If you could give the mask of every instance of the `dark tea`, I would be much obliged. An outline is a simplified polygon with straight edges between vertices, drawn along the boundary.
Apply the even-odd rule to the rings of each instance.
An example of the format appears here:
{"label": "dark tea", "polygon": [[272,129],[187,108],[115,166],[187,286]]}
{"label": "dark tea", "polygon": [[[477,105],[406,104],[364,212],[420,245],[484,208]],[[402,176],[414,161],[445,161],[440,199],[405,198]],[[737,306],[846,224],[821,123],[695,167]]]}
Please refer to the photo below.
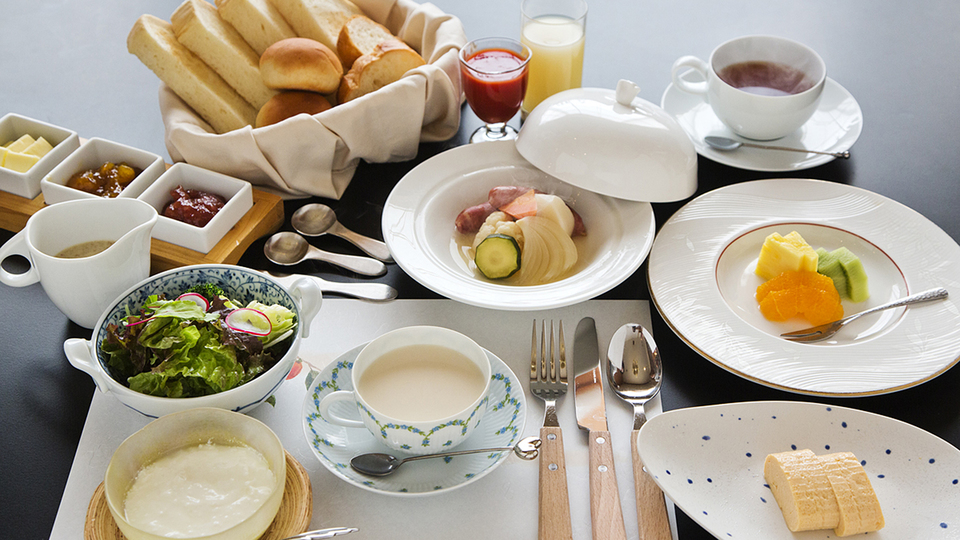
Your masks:
{"label": "dark tea", "polygon": [[728,84],[743,91],[754,94],[769,96],[784,96],[801,93],[813,87],[816,81],[811,80],[804,72],[784,64],[765,61],[747,61],[728,65],[718,72],[719,77]]}

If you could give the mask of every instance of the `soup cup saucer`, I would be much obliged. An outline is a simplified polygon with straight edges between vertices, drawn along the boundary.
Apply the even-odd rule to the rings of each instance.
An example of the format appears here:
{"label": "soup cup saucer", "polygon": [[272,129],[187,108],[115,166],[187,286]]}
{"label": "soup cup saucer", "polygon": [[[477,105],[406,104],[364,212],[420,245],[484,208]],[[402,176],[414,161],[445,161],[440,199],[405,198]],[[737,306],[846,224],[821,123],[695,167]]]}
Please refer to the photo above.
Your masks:
{"label": "soup cup saucer", "polygon": [[[721,151],[708,146],[704,141],[705,136],[713,135],[722,136],[746,142],[750,140],[734,134],[716,115],[708,103],[700,96],[684,92],[671,83],[661,97],[661,107],[674,117],[690,138],[698,154],[715,162],[742,169],[770,172],[797,171],[819,166],[835,159],[831,156],[796,152],[767,150],[742,147],[734,151]],[[780,139],[762,143],[788,147],[830,152],[842,152],[850,149],[860,136],[863,124],[863,116],[858,102],[844,87],[828,77],[816,112],[800,129]],[[681,76],[685,79],[701,78],[697,73],[687,73]]]}
{"label": "soup cup saucer", "polygon": [[[376,478],[363,475],[350,468],[349,460],[357,455],[370,452],[389,453],[401,458],[411,455],[390,449],[381,443],[365,428],[349,428],[328,422],[319,414],[318,405],[326,395],[339,390],[354,390],[350,374],[355,360],[366,343],[344,353],[324,368],[312,382],[305,398],[301,416],[306,439],[314,454],[329,471],[350,484],[375,492],[401,496],[421,496],[445,492],[473,482],[493,471],[514,452],[507,451],[489,454],[477,454],[440,459],[426,460],[409,464],[388,477]],[[505,363],[490,352],[485,350],[491,364],[491,379],[484,416],[476,431],[458,449],[508,447],[517,444],[523,432],[526,412],[526,402],[520,381]],[[340,403],[335,413],[346,417],[352,415],[360,419],[355,404]]]}

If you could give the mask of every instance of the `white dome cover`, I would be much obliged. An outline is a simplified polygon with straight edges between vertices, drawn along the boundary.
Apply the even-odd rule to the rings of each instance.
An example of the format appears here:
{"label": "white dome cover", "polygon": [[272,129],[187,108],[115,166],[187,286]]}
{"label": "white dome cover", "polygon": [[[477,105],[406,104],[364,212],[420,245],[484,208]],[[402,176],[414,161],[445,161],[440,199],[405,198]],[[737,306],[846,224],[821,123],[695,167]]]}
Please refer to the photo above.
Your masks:
{"label": "white dome cover", "polygon": [[567,183],[600,194],[633,201],[664,202],[683,200],[693,195],[697,187],[697,154],[689,138],[672,116],[654,104],[636,97],[639,89],[632,81],[620,80],[616,92],[608,89],[592,88],[573,89],[556,94],[545,100],[530,113],[520,131],[516,144],[517,149],[524,158],[539,169]]}

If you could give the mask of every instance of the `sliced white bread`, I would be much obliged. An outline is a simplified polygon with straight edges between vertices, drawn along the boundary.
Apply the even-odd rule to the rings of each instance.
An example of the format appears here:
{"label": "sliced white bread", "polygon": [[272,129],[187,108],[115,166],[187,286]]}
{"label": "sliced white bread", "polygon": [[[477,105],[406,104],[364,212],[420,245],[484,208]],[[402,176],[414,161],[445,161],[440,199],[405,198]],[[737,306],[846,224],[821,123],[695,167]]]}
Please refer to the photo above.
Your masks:
{"label": "sliced white bread", "polygon": [[387,28],[363,15],[355,15],[346,21],[340,31],[337,42],[337,51],[344,69],[349,69],[360,56],[373,53],[377,45],[385,41],[396,38]]}
{"label": "sliced white bread", "polygon": [[318,41],[335,51],[340,30],[344,24],[350,17],[364,13],[354,4],[348,0],[269,0],[277,9],[298,35]]}
{"label": "sliced white bread", "polygon": [[338,92],[338,103],[344,103],[360,97],[383,87],[398,80],[408,71],[425,64],[423,58],[411,48],[398,39],[391,39],[378,44],[375,48],[373,53],[362,56],[355,61],[350,69],[343,77]]}
{"label": "sliced white bread", "polygon": [[261,55],[272,44],[287,38],[296,37],[296,34],[277,9],[266,0],[216,0],[217,11],[224,20],[234,27],[237,31],[251,47],[257,55]]}
{"label": "sliced white bread", "polygon": [[233,27],[221,18],[214,6],[204,0],[185,0],[172,15],[171,20],[177,39],[213,69],[249,103],[257,110],[267,102],[276,92],[265,85],[261,79],[259,67],[259,56]]}
{"label": "sliced white bread", "polygon": [[177,40],[171,24],[151,15],[143,15],[136,21],[127,38],[128,51],[136,56],[166,84],[218,133],[225,133],[254,123],[257,111],[228,85],[220,76]]}

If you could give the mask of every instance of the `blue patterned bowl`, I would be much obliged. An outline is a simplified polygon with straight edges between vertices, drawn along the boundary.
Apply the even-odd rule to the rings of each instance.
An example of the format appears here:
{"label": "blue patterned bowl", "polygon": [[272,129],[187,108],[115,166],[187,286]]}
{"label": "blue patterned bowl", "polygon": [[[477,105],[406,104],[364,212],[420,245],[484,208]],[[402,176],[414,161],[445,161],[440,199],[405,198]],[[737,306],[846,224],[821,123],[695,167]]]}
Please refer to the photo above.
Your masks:
{"label": "blue patterned bowl", "polygon": [[[272,278],[257,271],[236,266],[211,264],[184,267],[171,270],[153,276],[132,287],[114,301],[96,323],[91,340],[72,338],[63,343],[65,354],[72,365],[91,376],[100,391],[112,394],[125,405],[147,416],[154,417],[197,407],[215,407],[241,412],[248,412],[271,396],[284,380],[297,356],[302,339],[308,336],[311,323],[320,308],[322,295],[314,281],[306,278],[296,281],[289,291]],[[107,335],[107,325],[119,323],[122,318],[138,311],[150,295],[163,293],[173,298],[197,283],[214,283],[223,288],[228,297],[244,304],[254,300],[267,304],[281,304],[297,314],[298,331],[286,354],[271,368],[247,383],[221,393],[199,397],[183,398],[158,397],[135,392],[112,377],[104,356],[100,352],[100,344]]]}

